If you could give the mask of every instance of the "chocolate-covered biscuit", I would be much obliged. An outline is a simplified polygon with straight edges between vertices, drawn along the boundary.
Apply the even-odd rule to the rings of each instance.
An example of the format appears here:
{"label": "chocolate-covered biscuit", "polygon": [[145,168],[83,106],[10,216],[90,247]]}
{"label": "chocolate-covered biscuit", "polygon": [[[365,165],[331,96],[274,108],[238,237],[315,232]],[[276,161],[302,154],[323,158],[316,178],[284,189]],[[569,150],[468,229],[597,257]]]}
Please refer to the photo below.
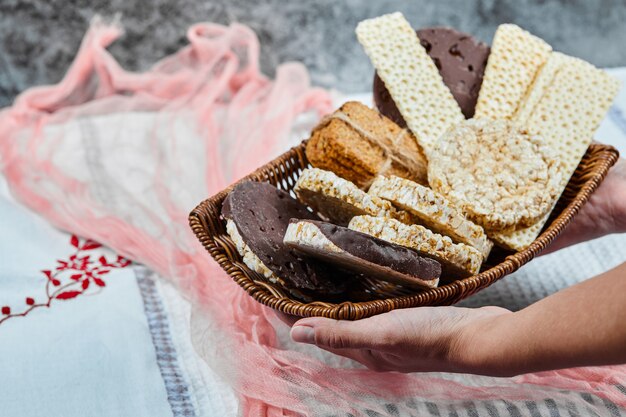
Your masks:
{"label": "chocolate-covered biscuit", "polygon": [[284,243],[309,255],[334,264],[341,268],[349,269],[361,274],[408,286],[417,286],[429,288],[433,288],[437,286],[442,269],[441,264],[433,259],[421,256],[413,250],[343,227],[321,221],[292,219],[284,238]]}
{"label": "chocolate-covered biscuit", "polygon": [[316,219],[315,215],[287,193],[267,183],[247,181],[236,186],[226,199],[221,213],[228,221],[227,230],[235,242],[246,264],[272,281],[280,283],[289,290],[294,288],[304,295],[313,293],[322,294],[338,294],[345,288],[346,281],[350,279],[349,275],[333,270],[327,265],[317,262],[309,262],[292,249],[284,245],[283,240],[290,218]]}
{"label": "chocolate-covered biscuit", "polygon": [[[487,60],[490,50],[489,46],[464,33],[446,27],[436,27],[416,30],[420,42],[434,62],[437,67],[445,85],[448,86],[466,118],[470,118],[473,116]],[[375,103],[380,112],[401,126],[406,128],[406,123],[381,79],[375,74],[373,86],[373,94]]]}

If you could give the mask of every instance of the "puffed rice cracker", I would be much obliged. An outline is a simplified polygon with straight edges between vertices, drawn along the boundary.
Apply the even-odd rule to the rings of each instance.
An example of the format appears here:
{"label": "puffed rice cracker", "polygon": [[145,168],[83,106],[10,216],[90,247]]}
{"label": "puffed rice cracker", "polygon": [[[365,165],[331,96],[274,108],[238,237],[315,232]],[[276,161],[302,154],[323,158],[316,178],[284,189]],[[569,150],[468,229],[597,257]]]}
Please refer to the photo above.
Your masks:
{"label": "puffed rice cracker", "polygon": [[483,119],[465,121],[451,128],[440,138],[432,152],[432,158],[428,167],[429,181],[432,189],[450,200],[466,214],[468,218],[488,231],[500,231],[522,226],[530,226],[550,210],[554,199],[558,196],[561,179],[561,166],[551,148],[538,136],[528,133],[525,129],[505,120],[490,121]]}
{"label": "puffed rice cracker", "polygon": [[446,275],[450,278],[460,277],[477,274],[483,260],[482,254],[476,249],[463,243],[455,244],[449,237],[438,234],[420,225],[407,225],[392,219],[387,219],[368,216],[356,216],[351,221],[348,227],[353,230],[368,234],[386,241],[413,249],[442,263]]}
{"label": "puffed rice cracker", "polygon": [[452,202],[430,189],[408,180],[393,176],[387,177],[378,176],[367,193],[389,201],[397,207],[408,212],[417,218],[426,226],[435,232],[450,237],[453,241],[469,245],[477,249],[486,259],[493,245],[488,239],[482,227],[468,220]]}
{"label": "puffed rice cracker", "polygon": [[347,225],[352,217],[366,214],[375,216],[395,218],[406,223],[412,223],[412,218],[408,213],[395,209],[390,202],[364,192],[351,182],[344,179],[331,172],[316,168],[308,168],[303,171],[294,188],[297,198],[331,221],[339,225]]}

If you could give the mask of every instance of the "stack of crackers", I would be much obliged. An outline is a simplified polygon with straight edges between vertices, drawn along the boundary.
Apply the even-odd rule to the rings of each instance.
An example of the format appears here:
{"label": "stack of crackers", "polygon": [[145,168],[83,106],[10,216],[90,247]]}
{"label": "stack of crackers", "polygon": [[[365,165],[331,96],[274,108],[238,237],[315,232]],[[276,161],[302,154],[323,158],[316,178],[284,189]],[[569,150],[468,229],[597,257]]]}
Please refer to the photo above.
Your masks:
{"label": "stack of crackers", "polygon": [[[345,283],[367,274],[402,285],[428,287],[477,274],[495,244],[509,250],[522,251],[535,240],[591,142],[593,136],[619,89],[619,82],[587,62],[556,52],[544,41],[517,26],[505,23],[497,29],[491,49],[468,35],[441,27],[416,32],[399,12],[360,22],[356,30],[357,37],[373,64],[387,100],[392,100],[395,123],[384,114],[357,102],[349,102],[321,121],[306,144],[306,155],[312,167],[303,171],[294,189],[299,204],[305,205],[317,213],[317,217],[283,219],[282,241],[272,247],[277,251],[290,251],[297,260],[352,273]],[[237,238],[242,252],[249,253],[232,223],[228,232]],[[249,265],[261,273],[278,272],[256,262]],[[427,42],[417,35],[429,36]]]}

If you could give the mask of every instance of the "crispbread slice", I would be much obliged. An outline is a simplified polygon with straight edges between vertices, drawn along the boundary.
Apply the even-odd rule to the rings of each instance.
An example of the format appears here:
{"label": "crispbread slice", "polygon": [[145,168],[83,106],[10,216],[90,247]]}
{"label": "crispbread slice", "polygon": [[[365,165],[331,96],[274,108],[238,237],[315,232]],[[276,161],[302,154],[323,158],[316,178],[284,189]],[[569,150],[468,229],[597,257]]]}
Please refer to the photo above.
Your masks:
{"label": "crispbread slice", "polygon": [[331,172],[316,168],[308,168],[303,171],[295,186],[294,191],[300,200],[333,222],[340,225],[347,225],[352,217],[366,214],[376,216],[395,218],[406,223],[412,223],[412,218],[408,213],[395,209],[390,202],[364,192],[351,182],[339,177]]}
{"label": "crispbread slice", "polygon": [[368,216],[356,216],[351,221],[348,227],[353,230],[368,234],[386,241],[411,248],[426,256],[430,257],[442,263],[442,279],[460,278],[479,273],[483,257],[477,249],[462,243],[455,244],[449,237],[438,234],[420,225],[407,225],[392,219],[387,219]]}
{"label": "crispbread slice", "polygon": [[[540,93],[529,93],[541,97],[536,100],[528,100],[526,105],[531,109],[523,108],[520,114],[525,114],[527,127],[541,135],[549,146],[556,151],[564,165],[563,175],[559,190],[559,196],[565,188],[592,140],[592,136],[604,117],[620,87],[620,82],[601,70],[586,62],[579,59],[559,54],[551,65],[558,66],[558,69],[550,68],[552,82],[548,86],[543,82],[536,86]],[[501,245],[514,250],[523,250],[535,240],[549,217],[548,213],[537,223],[527,228],[508,233],[497,233],[490,236]]]}
{"label": "crispbread slice", "polygon": [[388,201],[397,207],[406,211],[416,217],[425,225],[434,231],[450,237],[455,242],[464,243],[477,249],[486,259],[493,245],[487,238],[483,228],[466,219],[459,209],[452,204],[449,200],[430,189],[408,180],[393,176],[387,177],[379,176],[372,185],[368,193]]}
{"label": "crispbread slice", "polygon": [[383,81],[409,128],[414,134],[427,155],[435,142],[449,126],[465,119],[450,90],[446,87],[433,61],[422,46],[415,32],[401,13],[396,12],[360,22],[356,29],[357,37],[373,64],[378,74]]}
{"label": "crispbread slice", "polygon": [[549,55],[547,60],[537,74],[533,83],[528,90],[526,95],[518,107],[514,119],[519,125],[527,125],[530,117],[533,111],[544,96],[554,81],[559,70],[563,65],[567,63],[568,56],[558,52],[554,52]]}
{"label": "crispbread slice", "polygon": [[511,120],[515,115],[519,106],[533,82],[537,72],[546,61],[552,49],[546,42],[513,24],[501,24],[496,31],[485,71],[484,77],[477,102],[474,118],[501,119]]}

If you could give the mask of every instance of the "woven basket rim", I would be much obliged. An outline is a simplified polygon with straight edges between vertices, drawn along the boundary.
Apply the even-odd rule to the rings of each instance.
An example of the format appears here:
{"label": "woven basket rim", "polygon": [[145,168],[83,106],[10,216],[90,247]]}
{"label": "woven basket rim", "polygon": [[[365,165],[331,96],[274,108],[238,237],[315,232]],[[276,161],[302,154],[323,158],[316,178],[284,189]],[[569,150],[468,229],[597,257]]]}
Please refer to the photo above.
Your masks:
{"label": "woven basket rim", "polygon": [[452,282],[436,288],[409,295],[369,301],[354,302],[346,301],[338,304],[316,301],[308,303],[284,297],[278,297],[269,285],[251,278],[237,265],[223,256],[219,256],[223,251],[215,241],[219,236],[211,231],[209,225],[204,222],[204,212],[211,211],[212,204],[220,207],[224,198],[239,182],[250,180],[266,180],[276,175],[274,170],[280,163],[294,157],[301,161],[307,161],[303,150],[306,140],[219,192],[198,204],[189,215],[189,223],[194,233],[204,247],[218,263],[220,267],[255,299],[261,303],[284,313],[303,317],[320,316],[342,319],[359,319],[389,311],[394,309],[428,305],[451,305],[492,284],[507,275],[515,271],[535,257],[560,234],[604,179],[609,169],[619,159],[619,152],[612,146],[593,142],[586,153],[598,155],[599,165],[593,165],[590,174],[577,194],[529,247],[524,250],[507,256],[501,263],[470,277]]}

